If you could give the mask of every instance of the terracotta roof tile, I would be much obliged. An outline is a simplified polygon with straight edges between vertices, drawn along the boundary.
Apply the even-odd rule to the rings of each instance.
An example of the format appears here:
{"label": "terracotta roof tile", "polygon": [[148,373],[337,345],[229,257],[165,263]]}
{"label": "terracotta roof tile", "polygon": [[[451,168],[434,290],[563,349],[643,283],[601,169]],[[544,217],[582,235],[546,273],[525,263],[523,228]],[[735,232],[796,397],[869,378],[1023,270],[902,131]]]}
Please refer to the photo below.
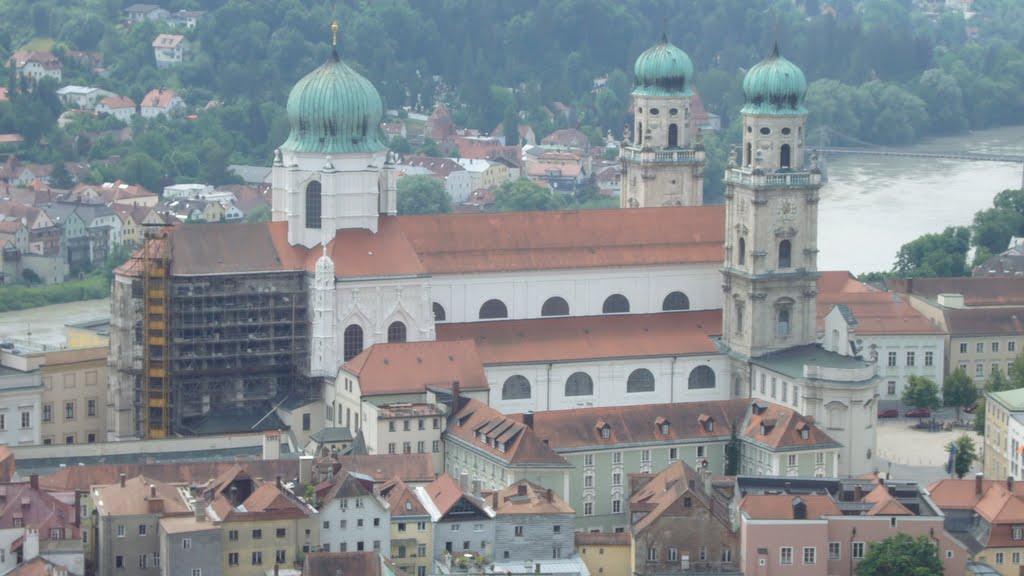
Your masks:
{"label": "terracotta roof tile", "polygon": [[371,346],[344,364],[342,368],[358,376],[361,393],[365,396],[404,393],[423,392],[427,386],[449,389],[454,381],[458,381],[462,390],[488,390],[488,384],[476,346],[471,340],[454,340],[380,344]]}
{"label": "terracotta roof tile", "polygon": [[422,261],[426,272],[434,274],[583,268],[640,265],[668,265],[686,263],[719,263],[723,260],[724,210],[722,206],[671,207],[624,210],[598,210],[431,215],[400,217],[401,227]]}
{"label": "terracotta roof tile", "polygon": [[[118,483],[120,473],[124,473],[129,477],[143,475],[148,478],[163,482],[183,482],[187,484],[205,484],[237,466],[234,462],[224,462],[204,462],[148,464],[112,464],[81,466],[70,466],[40,478],[40,486],[48,490],[89,490],[92,486]],[[246,469],[256,478],[274,478],[279,475],[288,478],[295,478],[298,474],[298,460],[256,460],[245,463]]]}
{"label": "terracotta roof tile", "polygon": [[98,104],[106,107],[110,109],[135,109],[135,103],[131,98],[124,96],[112,96],[101,99]]}
{"label": "terracotta roof tile", "polygon": [[23,563],[5,574],[5,576],[55,576],[61,569],[64,574],[68,574],[67,567],[62,565],[51,562],[40,556],[36,556],[35,558]]}
{"label": "terracotta roof tile", "polygon": [[[569,467],[568,462],[542,441],[535,432],[520,421],[506,416],[493,408],[470,398],[454,415],[448,428],[444,434],[448,437],[454,437],[478,450],[486,452],[492,456],[513,464],[540,464]],[[487,442],[483,441],[481,434],[486,434]],[[502,450],[495,443],[505,445]]]}
{"label": "terracotta roof tile", "polygon": [[909,292],[936,301],[938,294],[963,294],[965,306],[985,306],[1024,305],[1024,278],[978,277],[944,277],[936,278],[891,279],[886,281],[887,287],[893,291],[903,293]]}
{"label": "terracotta roof tile", "polygon": [[416,453],[412,454],[392,454],[352,455],[332,457],[327,457],[317,461],[318,468],[337,463],[343,469],[361,473],[371,476],[375,482],[386,482],[396,477],[401,478],[404,482],[420,484],[429,482],[435,478],[433,459],[433,455],[429,453]]}
{"label": "terracotta roof tile", "polygon": [[142,107],[166,109],[170,107],[174,99],[178,97],[177,93],[173,90],[161,89],[153,89],[145,95],[141,102]]}
{"label": "terracotta roof tile", "polygon": [[553,491],[532,483],[524,479],[520,479],[516,483],[488,495],[491,506],[496,515],[538,515],[575,514],[574,509],[570,506],[557,494]]}
{"label": "terracotta roof tile", "polygon": [[124,488],[119,482],[107,485],[93,487],[93,498],[101,515],[121,516],[126,515],[142,515],[150,513],[151,487],[155,487],[156,493],[156,499],[162,500],[162,512],[171,514],[178,513],[188,513],[191,509],[184,500],[179,489],[184,484],[173,484],[161,482],[155,479],[141,476],[126,479]]}
{"label": "terracotta roof tile", "polygon": [[868,516],[913,516],[914,514],[889,493],[888,488],[883,485],[878,485],[862,499],[862,502],[875,504],[872,508],[864,514]]}
{"label": "terracotta roof tile", "polygon": [[445,324],[436,325],[437,339],[442,340],[474,339],[480,358],[485,365],[608,358],[644,357],[691,354],[717,354],[717,349],[710,336],[720,335],[721,312],[716,310],[671,313],[585,316]]}
{"label": "terracotta roof tile", "polygon": [[[995,335],[1019,335],[1024,334],[1024,306],[1019,307],[946,309],[945,317],[949,333],[954,336],[961,336],[978,335],[982,336]],[[1024,289],[1024,284],[1021,284],[1020,288]]]}
{"label": "terracotta roof tile", "polygon": [[756,494],[751,494],[744,497],[739,504],[741,512],[751,519],[758,520],[794,520],[794,505],[799,501],[806,505],[806,520],[817,520],[824,516],[842,516],[841,511],[831,496],[825,495]]}
{"label": "terracotta roof tile", "polygon": [[639,490],[629,497],[629,511],[642,510],[648,512],[631,527],[634,534],[638,535],[669,511],[678,500],[688,494],[695,498],[706,507],[709,498],[704,491],[703,481],[698,472],[681,460],[674,462],[652,478]]}
{"label": "terracotta roof tile", "polygon": [[380,488],[380,494],[388,502],[392,517],[395,518],[406,516],[427,516],[429,513],[417,497],[414,490],[399,478],[395,477],[390,481],[384,484]]}
{"label": "terracotta roof tile", "polygon": [[1009,492],[1004,482],[996,482],[991,485],[974,507],[975,511],[989,522],[993,524],[1001,524],[1012,523],[1017,524],[1024,523],[1024,499],[1014,492]]}
{"label": "terracotta roof tile", "polygon": [[823,272],[818,284],[819,290],[817,301],[817,319],[819,328],[823,327],[824,319],[837,305],[845,305],[857,320],[856,334],[944,334],[945,332],[912,307],[904,298],[896,294],[877,290],[855,279],[848,271],[838,272]]}
{"label": "terracotta roof tile", "polygon": [[[744,427],[743,436],[747,439],[772,448],[783,448],[833,446],[838,447],[839,443],[822,431],[809,420],[790,408],[781,405],[765,402],[754,402],[763,409],[757,414],[751,411]],[[805,432],[808,438],[802,438]]]}

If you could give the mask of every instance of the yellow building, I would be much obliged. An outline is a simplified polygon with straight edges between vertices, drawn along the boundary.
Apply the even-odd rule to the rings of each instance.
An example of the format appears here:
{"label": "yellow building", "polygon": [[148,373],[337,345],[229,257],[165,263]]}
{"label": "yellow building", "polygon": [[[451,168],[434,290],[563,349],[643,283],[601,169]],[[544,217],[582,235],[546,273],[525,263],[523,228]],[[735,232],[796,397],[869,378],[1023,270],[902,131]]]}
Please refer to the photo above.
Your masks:
{"label": "yellow building", "polygon": [[93,443],[105,441],[106,423],[107,345],[47,352],[40,367],[43,386],[41,412],[41,436],[43,444],[60,444]]}
{"label": "yellow building", "polygon": [[1005,478],[1010,475],[1020,478],[1022,472],[1017,451],[1022,445],[1022,427],[1014,416],[1024,416],[1024,389],[1018,389],[986,394],[985,410],[984,465],[984,475],[991,478]]}
{"label": "yellow building", "polygon": [[72,324],[65,324],[65,334],[68,348],[75,349],[82,348],[103,347],[107,347],[109,343],[110,317],[106,317]]}
{"label": "yellow building", "polygon": [[206,509],[207,515],[213,522],[220,523],[223,544],[222,567],[224,576],[240,576],[272,570],[275,565],[288,566],[296,564],[304,554],[319,547],[320,532],[317,511],[297,498],[280,480],[263,482],[253,478],[242,468],[235,466],[217,478],[203,494],[203,500],[209,503]]}
{"label": "yellow building", "polygon": [[633,574],[635,565],[634,560],[634,543],[630,533],[626,532],[616,533],[599,533],[577,532],[575,536],[575,548],[577,553],[583,560],[591,575],[603,574],[613,576]]}
{"label": "yellow building", "polygon": [[971,540],[971,560],[991,568],[1003,576],[1017,576],[1024,572],[1024,484],[1015,481],[1011,478],[1004,480],[987,480],[980,474],[971,480],[943,479],[929,486],[930,499],[946,514],[946,528],[953,526]]}
{"label": "yellow building", "polygon": [[380,494],[388,502],[391,513],[391,547],[390,556],[394,564],[410,576],[424,576],[433,572],[431,559],[433,527],[429,513],[412,489],[397,477],[381,486]]}

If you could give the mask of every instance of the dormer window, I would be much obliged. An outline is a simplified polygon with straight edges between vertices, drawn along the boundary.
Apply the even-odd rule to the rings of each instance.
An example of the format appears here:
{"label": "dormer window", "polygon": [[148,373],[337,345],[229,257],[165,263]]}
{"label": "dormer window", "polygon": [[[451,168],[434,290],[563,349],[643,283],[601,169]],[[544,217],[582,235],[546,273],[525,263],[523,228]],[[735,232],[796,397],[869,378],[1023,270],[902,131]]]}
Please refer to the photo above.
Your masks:
{"label": "dormer window", "polygon": [[703,431],[707,433],[710,433],[714,431],[713,419],[710,415],[706,414],[701,414],[698,419],[699,424],[700,424]]}
{"label": "dormer window", "polygon": [[661,433],[666,436],[669,432],[670,425],[666,422],[661,424],[660,427]]}
{"label": "dormer window", "polygon": [[807,429],[804,429],[800,431],[800,436],[802,440],[807,440],[809,437],[809,433]]}
{"label": "dormer window", "polygon": [[1012,539],[1018,541],[1024,539],[1024,528],[1018,527],[1014,527],[1012,530]]}
{"label": "dormer window", "polygon": [[606,427],[601,429],[601,437],[605,439],[610,438],[610,429]]}
{"label": "dormer window", "polygon": [[603,420],[599,420],[596,424],[595,427],[599,432],[602,439],[606,439],[610,438],[610,425]]}
{"label": "dormer window", "polygon": [[670,430],[670,423],[665,417],[659,417],[655,420],[655,424],[659,432],[663,435],[668,435]]}

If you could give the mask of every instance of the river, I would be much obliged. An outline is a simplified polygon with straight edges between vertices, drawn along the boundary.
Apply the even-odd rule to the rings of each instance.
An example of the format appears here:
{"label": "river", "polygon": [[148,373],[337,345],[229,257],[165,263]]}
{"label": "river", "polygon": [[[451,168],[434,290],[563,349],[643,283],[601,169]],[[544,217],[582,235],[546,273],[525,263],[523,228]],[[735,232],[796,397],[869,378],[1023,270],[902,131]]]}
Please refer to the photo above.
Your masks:
{"label": "river", "polygon": [[[950,160],[940,160],[871,156],[833,156],[827,159],[829,182],[822,191],[819,207],[819,269],[824,270],[848,270],[858,273],[891,269],[897,252],[902,245],[926,233],[941,232],[946,226],[969,225],[975,212],[991,206],[992,198],[1001,190],[1021,187],[1022,168],[1020,164]],[[938,138],[906,149],[921,152],[954,151],[1024,155],[1024,126],[981,131],[961,136]]]}
{"label": "river", "polygon": [[66,346],[65,325],[87,321],[110,316],[110,299],[98,299],[52,305],[16,311],[0,313],[0,341],[10,340],[20,346],[28,345],[32,347],[61,348]]}

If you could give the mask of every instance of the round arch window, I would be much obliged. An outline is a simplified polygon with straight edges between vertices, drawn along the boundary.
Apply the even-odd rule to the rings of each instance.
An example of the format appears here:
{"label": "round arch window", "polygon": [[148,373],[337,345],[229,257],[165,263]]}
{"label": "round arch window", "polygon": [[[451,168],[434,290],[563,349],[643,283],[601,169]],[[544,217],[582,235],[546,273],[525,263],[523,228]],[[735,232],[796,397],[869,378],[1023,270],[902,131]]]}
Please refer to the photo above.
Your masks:
{"label": "round arch window", "polygon": [[760,129],[760,133],[764,135],[768,135],[771,133],[771,129],[767,127],[763,127]]}
{"label": "round arch window", "polygon": [[715,387],[715,373],[710,367],[702,365],[693,369],[690,374],[688,380],[688,389],[709,389]]}
{"label": "round arch window", "polygon": [[633,371],[629,376],[627,382],[627,393],[652,392],[655,390],[655,379],[653,373],[649,370],[645,368],[640,368]]}
{"label": "round arch window", "polygon": [[502,387],[502,400],[529,399],[531,396],[531,386],[529,380],[525,377],[521,375],[514,375],[507,378]]}
{"label": "round arch window", "polygon": [[588,396],[593,395],[593,380],[586,372],[575,372],[568,377],[565,384],[565,396]]}

